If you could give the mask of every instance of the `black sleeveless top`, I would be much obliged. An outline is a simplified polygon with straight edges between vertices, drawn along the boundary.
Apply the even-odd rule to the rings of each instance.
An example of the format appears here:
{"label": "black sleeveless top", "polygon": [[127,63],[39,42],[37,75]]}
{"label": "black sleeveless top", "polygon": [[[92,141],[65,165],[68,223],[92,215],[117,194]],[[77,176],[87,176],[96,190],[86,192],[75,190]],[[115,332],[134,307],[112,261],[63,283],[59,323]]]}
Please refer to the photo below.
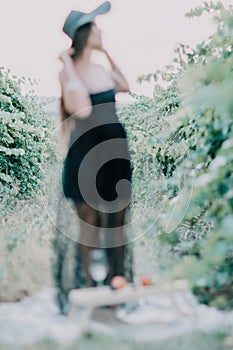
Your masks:
{"label": "black sleeveless top", "polygon": [[[131,193],[131,188],[130,184],[131,180],[132,170],[126,132],[123,126],[119,121],[116,113],[115,102],[115,89],[111,89],[104,91],[90,94],[92,105],[92,113],[85,119],[75,118],[75,125],[71,134],[69,148],[64,163],[62,180],[64,195],[78,202],[90,202],[90,199],[95,203],[100,201],[102,197],[106,201],[111,201],[117,198],[118,194],[116,190],[116,186],[119,180],[124,179],[128,180],[125,188],[123,200],[128,200]],[[97,196],[95,190],[97,190]]]}

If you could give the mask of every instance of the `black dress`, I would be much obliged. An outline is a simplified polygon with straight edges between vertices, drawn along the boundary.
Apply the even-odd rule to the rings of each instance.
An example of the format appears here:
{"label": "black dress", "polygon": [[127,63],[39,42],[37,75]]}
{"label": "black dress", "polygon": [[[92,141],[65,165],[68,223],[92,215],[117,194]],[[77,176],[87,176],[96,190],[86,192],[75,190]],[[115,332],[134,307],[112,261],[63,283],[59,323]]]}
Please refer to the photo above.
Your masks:
{"label": "black dress", "polygon": [[[75,222],[75,210],[71,213],[73,207],[84,203],[96,208],[99,214],[108,212],[110,217],[125,207],[125,223],[130,221],[130,210],[132,167],[128,146],[126,131],[118,119],[115,107],[115,89],[111,89],[90,95],[92,106],[92,111],[89,117],[84,119],[72,117],[73,125],[68,150],[64,162],[62,177],[62,193],[60,202],[58,206],[57,221],[53,243],[55,255],[53,262],[53,273],[58,292],[57,300],[62,313],[69,312],[68,292],[72,289],[90,286],[87,281],[84,269],[83,261],[79,246],[89,244],[81,242],[76,234],[79,229]],[[107,286],[114,275],[124,275],[129,282],[133,282],[133,253],[129,238],[125,237],[124,243],[120,246],[114,243],[117,239],[118,231],[114,231],[112,236],[108,232],[108,237],[113,237],[106,246],[96,247],[105,250],[109,265],[109,273],[104,282]],[[105,227],[112,228],[110,219]],[[93,286],[97,285],[94,280]],[[114,244],[109,245],[110,241]]]}
{"label": "black dress", "polygon": [[[123,179],[127,180],[124,184],[120,200],[130,200],[130,195],[131,191],[130,184],[132,172],[127,142],[126,132],[117,117],[115,107],[115,93],[114,88],[100,93],[90,94],[93,108],[91,115],[85,119],[81,119],[75,118],[75,125],[71,136],[69,148],[65,162],[63,174],[63,188],[65,197],[73,198],[76,202],[83,202],[89,199],[90,203],[95,204],[99,203],[102,198],[106,201],[112,201],[117,198],[116,185],[119,180]],[[78,181],[78,177],[80,170],[80,164],[82,169],[80,175],[80,181]],[[94,188],[95,186],[101,198],[99,198]],[[85,155],[88,155],[88,159],[83,162]]]}

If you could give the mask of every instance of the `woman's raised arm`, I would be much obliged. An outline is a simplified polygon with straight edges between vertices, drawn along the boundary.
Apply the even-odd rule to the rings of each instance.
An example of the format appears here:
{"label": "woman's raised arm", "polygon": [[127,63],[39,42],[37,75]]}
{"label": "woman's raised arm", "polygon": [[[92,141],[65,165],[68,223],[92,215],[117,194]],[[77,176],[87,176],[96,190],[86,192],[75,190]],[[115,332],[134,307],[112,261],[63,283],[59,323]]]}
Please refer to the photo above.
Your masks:
{"label": "woman's raised arm", "polygon": [[72,57],[70,56],[74,50],[70,49],[63,52],[59,55],[59,59],[62,61],[64,65],[63,69],[59,73],[59,79],[61,86],[64,105],[66,110],[70,115],[74,115],[80,118],[86,118],[91,114],[92,110],[92,106],[90,97],[87,89],[78,75],[73,65]]}

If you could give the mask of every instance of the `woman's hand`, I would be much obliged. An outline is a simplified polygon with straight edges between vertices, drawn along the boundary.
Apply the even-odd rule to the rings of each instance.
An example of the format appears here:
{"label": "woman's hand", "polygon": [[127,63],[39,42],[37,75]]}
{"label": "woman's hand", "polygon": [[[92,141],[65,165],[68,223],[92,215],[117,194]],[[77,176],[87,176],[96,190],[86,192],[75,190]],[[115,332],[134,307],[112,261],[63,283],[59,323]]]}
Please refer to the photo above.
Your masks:
{"label": "woman's hand", "polygon": [[72,62],[72,60],[71,56],[74,52],[74,48],[69,48],[69,49],[62,52],[58,57],[62,62],[64,64],[71,62]]}

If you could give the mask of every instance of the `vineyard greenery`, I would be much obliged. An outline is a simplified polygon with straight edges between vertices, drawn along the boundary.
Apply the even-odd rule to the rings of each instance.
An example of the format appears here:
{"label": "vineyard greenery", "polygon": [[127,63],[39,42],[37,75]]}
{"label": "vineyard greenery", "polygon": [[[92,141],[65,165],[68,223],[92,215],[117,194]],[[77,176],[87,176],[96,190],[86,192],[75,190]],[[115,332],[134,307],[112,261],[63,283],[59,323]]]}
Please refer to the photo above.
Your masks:
{"label": "vineyard greenery", "polygon": [[[7,208],[11,207],[16,200],[28,198],[35,195],[41,185],[41,179],[42,169],[48,160],[53,158],[54,154],[53,147],[51,140],[51,122],[42,107],[38,102],[37,97],[32,89],[36,81],[29,78],[28,81],[25,77],[19,78],[10,76],[10,70],[1,67],[0,72],[0,132],[1,136],[0,145],[0,188],[1,214],[6,213]],[[22,84],[30,83],[31,89],[28,94],[23,95],[21,91]]]}
{"label": "vineyard greenery", "polygon": [[[163,273],[170,278],[188,278],[195,293],[201,302],[223,309],[233,309],[233,279],[233,236],[232,232],[233,220],[233,97],[233,7],[225,8],[221,2],[205,3],[186,15],[191,18],[200,16],[206,12],[212,14],[216,23],[216,32],[194,48],[179,43],[175,49],[173,61],[162,70],[140,76],[137,81],[154,81],[153,98],[129,92],[135,101],[128,106],[119,108],[118,116],[127,129],[133,164],[133,198],[135,203],[141,203],[141,210],[147,212],[148,223],[153,223],[154,238],[166,251],[173,260],[173,267]],[[21,80],[9,77],[9,71],[0,69],[0,128],[1,132],[0,153],[1,215],[6,215],[7,209],[17,200],[34,196],[42,184],[41,179],[41,169],[55,157],[53,153],[54,146],[51,134],[51,123],[33,94],[22,95],[20,88]]]}
{"label": "vineyard greenery", "polygon": [[[176,47],[172,63],[166,66],[164,70],[140,76],[138,81],[155,81],[153,100],[130,93],[137,101],[121,113],[122,118],[127,113],[125,123],[128,127],[135,167],[135,190],[137,200],[153,206],[158,209],[158,217],[151,216],[151,221],[156,219],[154,228],[161,244],[169,247],[169,253],[176,261],[168,276],[188,278],[196,294],[201,302],[224,309],[233,307],[232,297],[233,291],[233,236],[232,232],[233,218],[233,101],[233,7],[225,8],[221,2],[209,2],[189,12],[186,17],[197,17],[206,12],[214,15],[217,29],[214,34],[194,48],[181,44]],[[165,204],[161,212],[161,204],[165,197]]]}

